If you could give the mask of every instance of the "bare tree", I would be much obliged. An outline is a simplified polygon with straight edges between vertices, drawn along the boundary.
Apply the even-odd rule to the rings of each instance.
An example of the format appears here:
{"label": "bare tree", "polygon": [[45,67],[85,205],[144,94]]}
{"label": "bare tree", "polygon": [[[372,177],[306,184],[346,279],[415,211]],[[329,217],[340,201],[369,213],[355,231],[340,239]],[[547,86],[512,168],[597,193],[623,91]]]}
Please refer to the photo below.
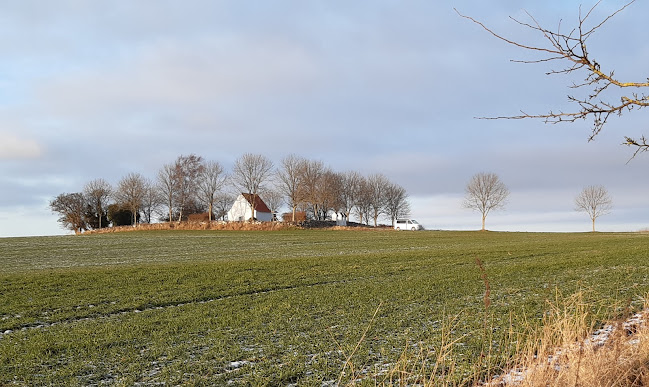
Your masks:
{"label": "bare tree", "polygon": [[359,219],[359,223],[364,223],[369,226],[372,199],[369,185],[366,178],[364,176],[360,176],[358,183],[358,190],[356,200],[356,204],[354,208],[357,215]]}
{"label": "bare tree", "polygon": [[180,222],[186,214],[188,209],[193,209],[197,207],[195,202],[198,188],[198,182],[203,170],[203,157],[191,154],[187,156],[179,156],[174,165],[174,178],[176,181],[176,199],[178,214],[178,221]]}
{"label": "bare tree", "polygon": [[609,213],[612,208],[612,200],[608,192],[604,186],[599,185],[597,186],[589,186],[585,188],[579,193],[575,199],[575,210],[581,212],[586,212],[589,216],[592,222],[592,231],[595,232],[595,222],[598,217]]}
{"label": "bare tree", "polygon": [[370,215],[372,217],[375,228],[378,224],[378,218],[384,213],[385,205],[385,198],[386,190],[389,184],[389,180],[382,174],[373,174],[367,177],[367,192],[369,201]]}
{"label": "bare tree", "polygon": [[157,186],[161,200],[168,208],[168,219],[170,223],[173,219],[173,213],[175,202],[175,198],[177,195],[177,180],[175,177],[175,169],[174,164],[166,164],[158,171],[157,180]]}
{"label": "bare tree", "polygon": [[304,203],[314,219],[322,221],[319,196],[320,194],[319,189],[326,170],[324,165],[321,161],[315,160],[306,160],[302,164],[299,173],[299,194],[300,202]]}
{"label": "bare tree", "polygon": [[341,194],[342,184],[340,175],[325,167],[321,162],[308,162],[308,169],[309,173],[304,173],[302,185],[305,189],[305,193],[304,200],[309,212],[313,214],[314,219],[319,220],[326,220],[330,211],[339,212],[343,208]]}
{"label": "bare tree", "polygon": [[301,157],[291,154],[282,160],[280,169],[277,172],[279,190],[285,195],[287,203],[292,211],[292,222],[295,222],[295,215],[297,208],[301,202],[300,197],[300,173],[306,160]]}
{"label": "bare tree", "polygon": [[119,204],[131,211],[133,218],[133,223],[134,227],[137,226],[137,217],[146,193],[146,180],[140,173],[130,173],[119,181],[117,188],[114,193],[115,199]]}
{"label": "bare tree", "polygon": [[268,207],[273,215],[273,218],[275,218],[281,207],[284,201],[284,197],[280,191],[273,189],[266,189],[260,194],[264,202]]}
{"label": "bare tree", "polygon": [[108,224],[102,224],[102,219],[106,218],[106,213],[112,190],[111,184],[102,179],[96,179],[87,183],[84,188],[84,194],[86,197],[89,205],[96,216],[97,222],[93,227],[99,228],[106,227]]}
{"label": "bare tree", "polygon": [[318,199],[320,211],[321,211],[322,219],[326,218],[330,210],[336,213],[343,213],[344,206],[342,192],[342,176],[339,174],[334,172],[330,169],[326,169],[319,183],[318,190]]}
{"label": "bare tree", "polygon": [[52,211],[58,213],[60,216],[58,220],[64,227],[77,233],[77,234],[88,228],[84,217],[87,207],[87,203],[86,199],[82,193],[69,193],[71,194],[62,193],[52,200],[49,205]]}
{"label": "bare tree", "polygon": [[148,179],[144,179],[144,194],[142,198],[142,202],[141,206],[144,217],[144,223],[152,223],[153,215],[155,213],[159,210],[161,205],[164,201],[161,197],[159,190],[155,183]]}
{"label": "bare tree", "polygon": [[348,220],[352,212],[357,205],[360,192],[360,187],[362,176],[358,172],[352,171],[342,173],[341,178],[342,189],[341,190],[341,200],[342,210]]}
{"label": "bare tree", "polygon": [[226,181],[226,177],[222,166],[217,162],[212,161],[205,163],[200,174],[197,189],[197,195],[200,201],[208,207],[208,218],[211,223],[212,219],[214,206],[218,196]]}
{"label": "bare tree", "polygon": [[478,173],[472,177],[465,189],[466,194],[463,205],[466,208],[480,212],[482,216],[482,231],[485,231],[485,221],[488,214],[493,210],[503,208],[509,195],[509,191],[505,185],[495,173]]}
{"label": "bare tree", "polygon": [[391,182],[386,188],[384,198],[385,213],[391,220],[393,228],[396,220],[403,217],[407,217],[410,213],[410,205],[408,199],[408,195],[405,189],[399,185]]}
{"label": "bare tree", "polygon": [[[571,122],[589,118],[593,120],[592,130],[589,141],[598,135],[612,115],[621,115],[625,112],[649,106],[649,94],[640,91],[649,86],[649,81],[631,82],[617,78],[610,66],[605,63],[598,63],[588,49],[589,39],[609,20],[636,1],[632,0],[602,20],[593,22],[589,19],[601,1],[599,1],[584,14],[580,7],[578,20],[575,27],[564,28],[560,22],[557,30],[542,27],[533,16],[528,13],[530,21],[525,22],[512,18],[517,24],[536,32],[545,39],[545,45],[526,44],[499,34],[473,18],[459,14],[477,24],[495,37],[509,44],[540,54],[539,59],[527,61],[516,61],[524,63],[561,62],[563,67],[546,74],[571,74],[578,72],[583,73],[583,81],[573,82],[572,89],[589,88],[587,96],[568,96],[569,100],[577,106],[573,112],[554,111],[544,114],[529,114],[524,112],[520,115],[503,117],[491,117],[490,119],[506,118],[510,119],[539,118],[548,123]],[[635,147],[634,157],[640,152],[649,151],[649,139],[644,136],[633,138],[625,136],[624,144]]]}
{"label": "bare tree", "polygon": [[247,153],[235,161],[231,180],[235,187],[243,193],[247,193],[251,194],[253,199],[250,204],[253,215],[255,214],[256,198],[260,192],[265,189],[265,185],[272,174],[273,164],[269,159],[262,155]]}
{"label": "bare tree", "polygon": [[221,193],[218,194],[214,203],[215,215],[217,219],[225,220],[227,213],[231,208],[237,197],[229,193]]}

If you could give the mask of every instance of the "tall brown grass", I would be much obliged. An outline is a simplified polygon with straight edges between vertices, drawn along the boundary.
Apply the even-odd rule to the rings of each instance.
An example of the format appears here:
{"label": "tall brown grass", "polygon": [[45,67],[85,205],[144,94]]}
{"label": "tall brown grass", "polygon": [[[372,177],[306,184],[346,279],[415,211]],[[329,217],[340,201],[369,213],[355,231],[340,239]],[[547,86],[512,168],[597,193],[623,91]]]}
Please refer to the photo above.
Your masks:
{"label": "tall brown grass", "polygon": [[[485,318],[482,350],[469,376],[455,360],[458,345],[467,335],[456,337],[454,333],[462,318],[475,318],[475,315],[458,315],[447,319],[441,330],[441,342],[435,348],[418,344],[419,351],[404,350],[400,358],[386,371],[360,381],[357,374],[348,379],[340,378],[348,386],[371,384],[377,386],[449,386],[458,387],[475,386],[492,387],[519,386],[523,387],[560,386],[588,387],[619,386],[637,387],[649,385],[649,328],[646,323],[649,313],[649,295],[645,296],[645,306],[643,310],[627,319],[612,321],[597,329],[590,305],[584,301],[584,291],[565,298],[556,291],[554,300],[548,300],[542,323],[538,326],[527,325],[509,333],[502,339],[525,343],[515,349],[508,364],[496,364],[492,345],[493,337],[489,332],[493,331]],[[476,260],[485,285],[484,304],[486,317],[490,302],[490,285],[482,262]],[[347,358],[344,369],[354,369]],[[498,375],[493,375],[496,369],[506,369]]]}
{"label": "tall brown grass", "polygon": [[596,332],[590,322],[589,307],[583,301],[583,294],[577,293],[565,301],[554,302],[545,317],[542,325],[531,334],[530,344],[518,355],[516,363],[509,374],[493,378],[487,384],[493,386],[649,386],[649,330],[645,323],[648,316],[646,300],[644,311],[637,314],[627,321],[620,320],[611,322]]}

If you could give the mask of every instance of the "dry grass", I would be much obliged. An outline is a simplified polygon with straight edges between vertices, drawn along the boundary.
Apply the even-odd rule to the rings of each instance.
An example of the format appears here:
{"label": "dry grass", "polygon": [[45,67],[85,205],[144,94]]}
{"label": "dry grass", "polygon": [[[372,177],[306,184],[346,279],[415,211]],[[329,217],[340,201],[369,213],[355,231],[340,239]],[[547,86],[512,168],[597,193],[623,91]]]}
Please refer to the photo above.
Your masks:
{"label": "dry grass", "polygon": [[595,332],[588,322],[588,308],[582,301],[582,294],[577,294],[566,301],[552,305],[544,320],[544,324],[533,334],[534,340],[528,340],[532,344],[518,356],[519,363],[514,366],[509,374],[495,378],[486,385],[494,386],[649,386],[649,330],[645,323],[648,316],[647,309],[625,322],[621,320],[614,322]]}
{"label": "dry grass", "polygon": [[111,227],[83,232],[86,234],[109,233],[141,231],[164,230],[224,230],[247,231],[265,231],[292,230],[299,227],[289,223],[271,222],[258,222],[254,223],[246,222],[225,222],[221,221],[205,222],[182,222],[171,222],[147,224],[140,224],[136,227],[130,226]]}
{"label": "dry grass", "polygon": [[[590,305],[584,302],[584,294],[579,293],[564,299],[557,293],[554,300],[550,301],[542,323],[538,328],[522,327],[522,333],[510,333],[509,340],[529,343],[516,351],[508,368],[509,372],[484,379],[484,375],[491,375],[493,369],[491,347],[485,343],[483,354],[474,366],[474,371],[468,375],[460,370],[454,359],[457,346],[466,336],[458,337],[453,333],[463,318],[476,318],[468,315],[449,317],[442,329],[442,341],[437,347],[425,349],[427,345],[418,345],[419,350],[414,352],[405,350],[399,359],[388,370],[371,376],[373,386],[409,386],[498,387],[517,386],[526,387],[555,386],[593,387],[623,386],[632,387],[649,386],[649,328],[646,323],[649,316],[649,294],[645,298],[645,309],[625,320],[614,321],[597,330],[592,324]],[[345,365],[349,377],[343,385],[352,386],[361,385],[368,380],[355,371],[349,360]],[[485,311],[489,306],[489,285],[484,270],[481,274],[486,285],[485,300]],[[490,341],[490,337],[486,334],[485,341]],[[338,383],[343,379],[344,368]]]}
{"label": "dry grass", "polygon": [[[484,362],[476,367],[475,373],[467,377],[462,375],[454,361],[455,346],[464,337],[453,337],[454,324],[458,323],[458,318],[454,318],[444,329],[442,343],[437,348],[425,350],[423,345],[418,353],[404,352],[400,358],[388,371],[373,377],[374,385],[383,386],[474,386],[495,387],[518,386],[525,387],[558,386],[591,387],[626,386],[630,387],[649,386],[649,329],[645,324],[649,312],[645,311],[636,315],[632,324],[619,321],[607,326],[607,339],[595,338],[592,327],[587,324],[588,317],[587,306],[581,302],[581,295],[577,294],[561,305],[554,304],[544,320],[544,324],[527,338],[530,344],[515,357],[513,365],[507,374],[492,377],[485,382],[477,379],[491,366]],[[351,372],[352,378],[345,386],[359,385],[359,376]],[[347,368],[353,369],[353,365],[346,364]]]}
{"label": "dry grass", "polygon": [[[268,231],[291,230],[305,228],[293,223],[283,222],[226,222],[222,221],[200,222],[182,221],[184,222],[170,222],[146,224],[140,224],[136,227],[130,226],[125,226],[111,227],[95,230],[86,231],[82,234],[97,234],[127,232],[140,231],[167,230],[220,230],[243,231]],[[326,228],[332,230],[345,230],[364,231],[371,230],[376,231],[393,230],[390,228],[380,228],[356,226],[335,226]]]}

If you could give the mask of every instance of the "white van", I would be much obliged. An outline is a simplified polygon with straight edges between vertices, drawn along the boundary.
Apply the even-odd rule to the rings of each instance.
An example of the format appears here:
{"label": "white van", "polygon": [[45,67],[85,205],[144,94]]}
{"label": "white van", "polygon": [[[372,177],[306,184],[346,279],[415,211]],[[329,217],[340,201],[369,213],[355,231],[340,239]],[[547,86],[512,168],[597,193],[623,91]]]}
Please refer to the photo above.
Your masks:
{"label": "white van", "polygon": [[422,225],[419,224],[416,220],[412,219],[397,219],[394,228],[396,230],[410,230],[415,231],[424,229]]}

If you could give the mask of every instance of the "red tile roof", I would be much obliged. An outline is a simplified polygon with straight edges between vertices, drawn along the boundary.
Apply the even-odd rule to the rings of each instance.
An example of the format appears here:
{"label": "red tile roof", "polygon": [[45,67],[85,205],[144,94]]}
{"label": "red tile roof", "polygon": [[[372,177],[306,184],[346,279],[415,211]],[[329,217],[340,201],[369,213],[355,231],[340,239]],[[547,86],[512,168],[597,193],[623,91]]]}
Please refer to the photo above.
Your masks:
{"label": "red tile roof", "polygon": [[[271,211],[263,201],[258,194],[255,197],[255,201],[254,208],[256,211],[261,212],[271,213]],[[248,203],[252,204],[253,196],[255,195],[248,193],[241,193],[244,197],[248,202]]]}

